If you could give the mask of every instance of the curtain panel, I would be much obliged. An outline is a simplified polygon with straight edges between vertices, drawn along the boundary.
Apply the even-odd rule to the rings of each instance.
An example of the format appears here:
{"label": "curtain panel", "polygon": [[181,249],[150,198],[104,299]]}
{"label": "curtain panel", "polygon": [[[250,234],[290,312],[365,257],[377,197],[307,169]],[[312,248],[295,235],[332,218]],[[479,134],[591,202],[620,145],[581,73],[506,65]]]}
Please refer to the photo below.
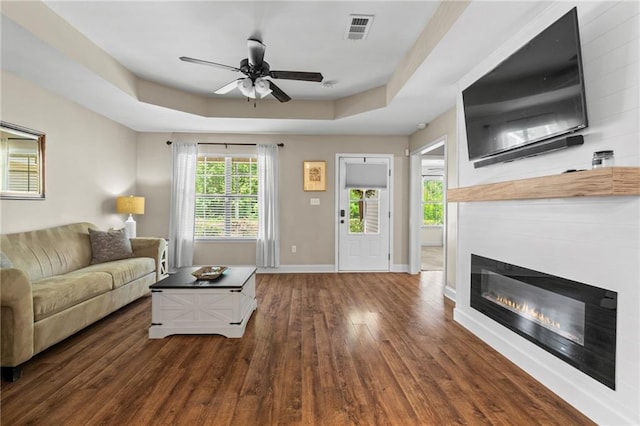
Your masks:
{"label": "curtain panel", "polygon": [[195,183],[198,148],[196,143],[182,143],[172,142],[172,181],[169,234],[169,268],[173,269],[193,265],[195,215]]}
{"label": "curtain panel", "polygon": [[259,188],[258,189],[258,207],[259,211],[258,234],[256,245],[256,266],[264,268],[277,268],[280,264],[279,217],[279,187],[278,183],[279,171],[279,153],[277,145],[269,144],[258,144],[257,149]]}

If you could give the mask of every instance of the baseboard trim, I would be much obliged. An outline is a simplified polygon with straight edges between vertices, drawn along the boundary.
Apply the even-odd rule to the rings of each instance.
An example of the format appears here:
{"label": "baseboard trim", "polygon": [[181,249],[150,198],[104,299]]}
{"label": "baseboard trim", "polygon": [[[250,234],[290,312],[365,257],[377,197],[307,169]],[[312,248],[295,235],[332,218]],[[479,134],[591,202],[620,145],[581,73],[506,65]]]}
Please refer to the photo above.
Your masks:
{"label": "baseboard trim", "polygon": [[[275,274],[298,273],[333,273],[338,272],[334,264],[319,264],[317,265],[282,265],[277,268],[257,268],[257,273],[266,274]],[[389,272],[398,273],[409,273],[409,268],[408,264],[391,264]],[[381,272],[379,271],[360,271],[364,273],[371,272]],[[350,272],[357,272],[355,271],[347,271]]]}
{"label": "baseboard trim", "polygon": [[390,268],[390,272],[399,273],[409,273],[409,265],[407,264],[392,264]]}
{"label": "baseboard trim", "polygon": [[451,301],[455,303],[456,301],[456,289],[450,288],[452,287],[445,286],[444,289],[444,296],[451,300]]}
{"label": "baseboard trim", "polygon": [[331,273],[336,272],[335,265],[331,264],[317,264],[312,265],[282,265],[277,268],[258,268],[257,273],[270,274],[302,273]]}

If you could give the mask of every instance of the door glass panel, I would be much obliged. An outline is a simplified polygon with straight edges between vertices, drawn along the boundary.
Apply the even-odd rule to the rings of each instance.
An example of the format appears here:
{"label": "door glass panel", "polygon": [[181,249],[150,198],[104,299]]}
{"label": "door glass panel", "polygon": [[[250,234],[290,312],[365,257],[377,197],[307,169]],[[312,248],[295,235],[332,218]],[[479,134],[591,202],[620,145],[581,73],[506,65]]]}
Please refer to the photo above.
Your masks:
{"label": "door glass panel", "polygon": [[379,234],[379,229],[380,214],[379,207],[379,190],[375,189],[349,189],[349,234]]}

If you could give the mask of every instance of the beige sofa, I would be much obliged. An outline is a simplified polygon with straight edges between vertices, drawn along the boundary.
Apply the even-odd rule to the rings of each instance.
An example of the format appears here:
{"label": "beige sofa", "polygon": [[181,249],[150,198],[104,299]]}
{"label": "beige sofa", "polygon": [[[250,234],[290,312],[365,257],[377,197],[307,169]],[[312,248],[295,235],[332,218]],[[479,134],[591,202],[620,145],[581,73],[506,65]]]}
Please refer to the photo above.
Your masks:
{"label": "beige sofa", "polygon": [[[14,381],[20,376],[20,365],[31,357],[127,304],[149,293],[149,286],[165,276],[166,262],[165,240],[160,238],[129,238],[131,257],[99,263],[95,256],[96,249],[94,236],[101,233],[92,232],[90,239],[89,229],[98,229],[91,223],[77,223],[40,230],[1,235],[0,240],[2,263],[0,270],[0,362],[5,380]],[[128,245],[126,237],[122,236],[122,240]]]}

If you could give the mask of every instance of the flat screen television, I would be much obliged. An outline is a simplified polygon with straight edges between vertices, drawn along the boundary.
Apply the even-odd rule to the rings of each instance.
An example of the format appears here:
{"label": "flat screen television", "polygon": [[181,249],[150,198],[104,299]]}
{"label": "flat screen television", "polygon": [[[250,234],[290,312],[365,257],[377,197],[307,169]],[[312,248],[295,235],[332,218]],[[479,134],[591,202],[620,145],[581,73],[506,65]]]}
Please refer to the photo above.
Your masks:
{"label": "flat screen television", "polygon": [[524,147],[574,132],[588,126],[579,33],[576,7],[567,13],[485,75],[462,91],[469,159],[473,161],[512,151],[509,155],[513,160]]}

